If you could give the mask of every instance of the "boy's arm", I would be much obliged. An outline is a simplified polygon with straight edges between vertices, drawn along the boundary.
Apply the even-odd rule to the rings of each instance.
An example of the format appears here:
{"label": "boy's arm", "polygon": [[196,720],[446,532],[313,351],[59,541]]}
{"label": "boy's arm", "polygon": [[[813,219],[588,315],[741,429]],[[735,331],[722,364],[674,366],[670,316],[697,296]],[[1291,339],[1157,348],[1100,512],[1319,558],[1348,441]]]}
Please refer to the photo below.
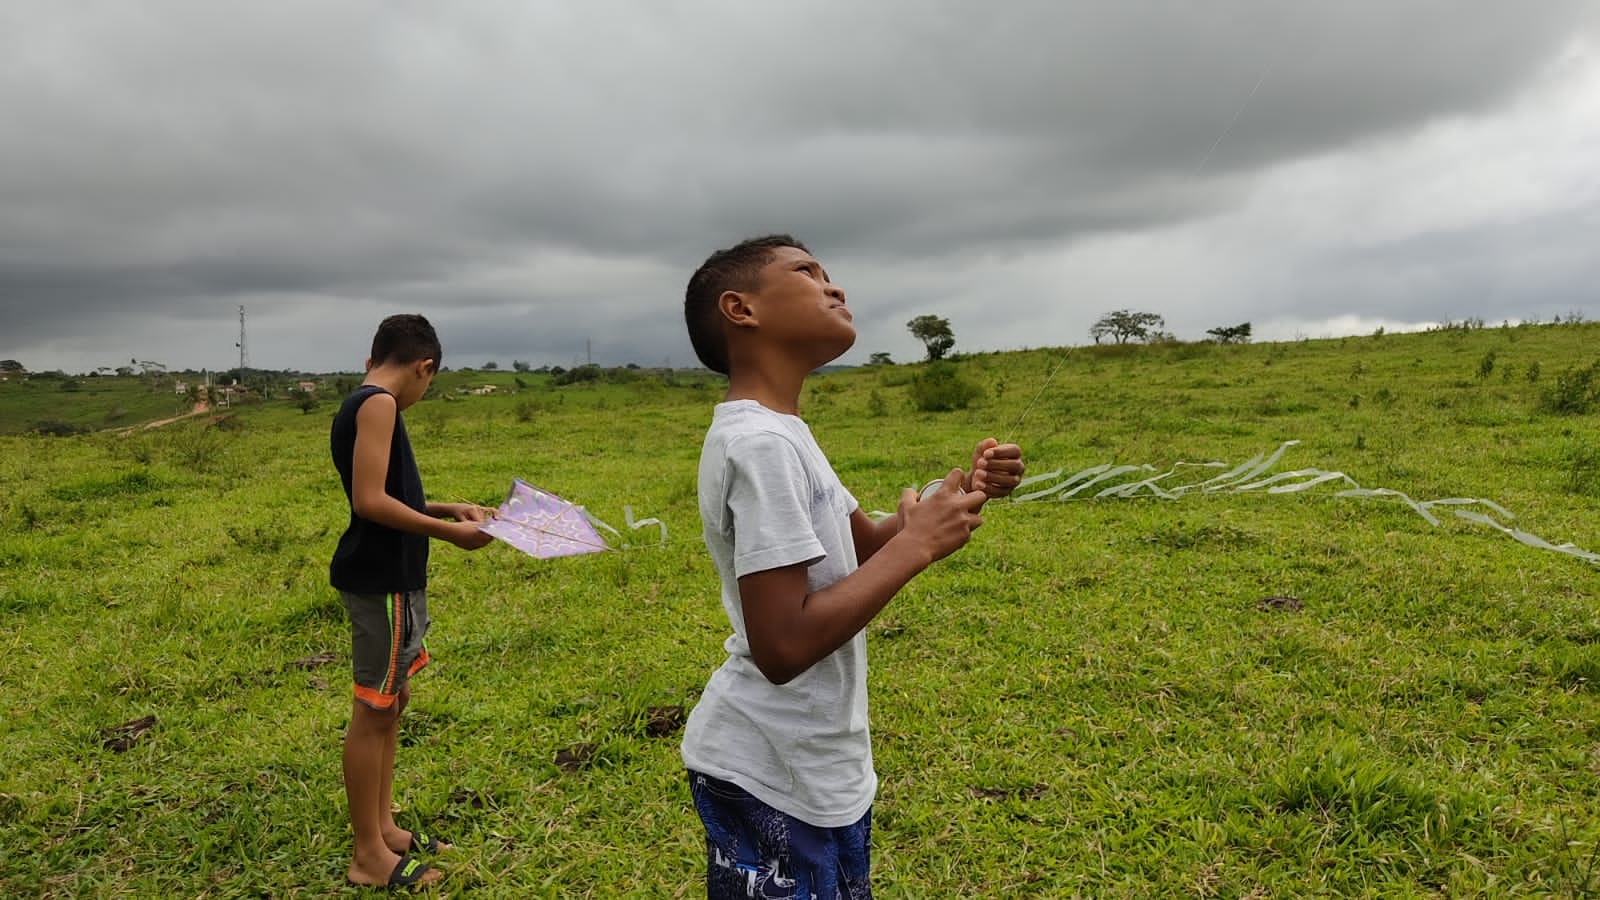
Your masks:
{"label": "boy's arm", "polygon": [[751,657],[764,676],[777,685],[788,682],[853,638],[914,575],[967,542],[973,530],[982,523],[977,511],[984,496],[976,493],[958,494],[955,488],[962,484],[963,474],[958,468],[945,478],[946,489],[920,502],[916,490],[903,490],[897,518],[905,523],[851,574],[823,590],[807,594],[807,567],[799,564],[745,575],[738,580]]}
{"label": "boy's arm", "polygon": [[385,491],[392,438],[397,411],[395,398],[387,393],[376,393],[361,405],[357,413],[351,484],[351,503],[353,512],[364,519],[395,529],[445,540],[466,549],[474,549],[490,542],[493,537],[477,530],[476,524],[470,521],[447,522],[411,508]]}
{"label": "boy's arm", "polygon": [[869,517],[859,507],[850,515],[850,525],[858,563],[863,564],[871,558],[901,530],[901,520],[898,512],[876,521]]}

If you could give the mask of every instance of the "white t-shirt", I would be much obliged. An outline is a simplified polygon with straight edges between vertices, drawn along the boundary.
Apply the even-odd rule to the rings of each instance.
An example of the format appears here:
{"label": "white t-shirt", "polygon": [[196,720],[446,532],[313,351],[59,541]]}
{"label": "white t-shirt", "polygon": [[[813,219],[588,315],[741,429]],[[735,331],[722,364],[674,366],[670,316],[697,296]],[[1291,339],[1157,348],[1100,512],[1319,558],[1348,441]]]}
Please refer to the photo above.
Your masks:
{"label": "white t-shirt", "polygon": [[785,685],[774,685],[761,674],[750,654],[738,584],[739,576],[797,564],[807,565],[807,592],[821,591],[858,568],[849,518],[858,505],[839,480],[802,419],[772,411],[752,400],[718,403],[706,437],[699,466],[698,489],[704,539],[722,584],[721,600],[734,632],[723,644],[729,657],[712,675],[687,723],[681,749],[684,763],[690,769],[734,783],[767,805],[821,828],[853,824],[870,808],[878,782],[872,764],[867,712],[865,636],[861,633]]}

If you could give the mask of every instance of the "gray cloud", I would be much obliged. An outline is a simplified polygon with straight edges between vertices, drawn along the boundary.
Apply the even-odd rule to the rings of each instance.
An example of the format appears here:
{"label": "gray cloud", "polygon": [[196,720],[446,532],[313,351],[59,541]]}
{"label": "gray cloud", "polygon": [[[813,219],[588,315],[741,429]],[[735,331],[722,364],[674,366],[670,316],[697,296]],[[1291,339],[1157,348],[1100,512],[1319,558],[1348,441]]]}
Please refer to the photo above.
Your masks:
{"label": "gray cloud", "polygon": [[[682,283],[704,254],[750,233],[787,229],[816,248],[862,312],[857,357],[880,347],[914,355],[903,321],[924,310],[953,317],[960,346],[993,348],[1082,341],[1094,313],[1143,303],[1196,338],[1216,315],[1313,324],[1342,314],[1428,322],[1444,301],[1492,319],[1588,302],[1572,279],[1591,277],[1596,180],[1571,161],[1596,141],[1559,89],[1561,78],[1595,78],[1600,12],[1580,0],[1461,8],[1457,3],[1191,4],[828,2],[785,6],[700,0],[550,4],[315,2],[245,5],[166,0],[134,6],[18,2],[0,13],[0,101],[9,119],[0,143],[0,354],[39,367],[85,368],[133,355],[193,366],[229,365],[238,305],[250,309],[252,363],[313,369],[357,367],[375,319],[398,308],[422,310],[439,321],[451,359],[567,363],[589,343],[602,363],[691,360],[677,320]],[[1386,177],[1370,161],[1506,175],[1526,160],[1464,160],[1462,147],[1429,136],[1455,122],[1546,147],[1540,162],[1569,181],[1515,227],[1443,213],[1371,247],[1352,247],[1337,229],[1342,201]],[[1288,213],[1261,205],[1262,194],[1315,201]],[[1498,299],[1476,288],[1488,274],[1507,283]],[[1443,210],[1459,202],[1446,192],[1416,202]],[[1295,177],[1333,181],[1295,194]],[[1009,319],[994,316],[995,291],[1007,298]]]}

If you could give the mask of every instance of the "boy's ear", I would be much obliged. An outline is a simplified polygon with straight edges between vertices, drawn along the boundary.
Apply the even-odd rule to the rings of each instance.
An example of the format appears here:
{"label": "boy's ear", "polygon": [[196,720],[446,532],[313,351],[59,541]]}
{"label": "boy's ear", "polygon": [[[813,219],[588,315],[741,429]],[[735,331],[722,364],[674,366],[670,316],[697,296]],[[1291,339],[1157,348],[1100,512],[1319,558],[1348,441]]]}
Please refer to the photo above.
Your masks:
{"label": "boy's ear", "polygon": [[753,304],[740,292],[729,290],[722,293],[718,299],[718,309],[725,320],[738,327],[752,327],[758,325],[756,311]]}
{"label": "boy's ear", "polygon": [[419,378],[428,377],[437,374],[437,366],[435,360],[431,358],[419,360],[415,363],[415,372]]}
{"label": "boy's ear", "polygon": [[373,367],[372,361],[369,356],[364,363],[364,372],[370,372]]}

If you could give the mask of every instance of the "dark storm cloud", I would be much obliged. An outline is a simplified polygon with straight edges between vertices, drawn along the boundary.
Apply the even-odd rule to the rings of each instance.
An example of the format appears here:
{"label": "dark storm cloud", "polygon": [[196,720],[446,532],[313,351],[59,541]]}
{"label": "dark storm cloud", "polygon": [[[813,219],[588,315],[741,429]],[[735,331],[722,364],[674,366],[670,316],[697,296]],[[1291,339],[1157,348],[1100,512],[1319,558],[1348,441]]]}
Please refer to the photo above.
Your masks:
{"label": "dark storm cloud", "polygon": [[[9,121],[0,142],[0,352],[36,367],[82,365],[141,336],[176,364],[225,364],[229,349],[209,324],[202,358],[180,359],[195,334],[172,323],[222,323],[249,306],[257,365],[347,367],[380,315],[400,304],[449,323],[461,357],[561,362],[599,344],[608,363],[689,358],[677,324],[682,281],[708,251],[750,233],[790,230],[876,288],[862,324],[902,332],[902,316],[919,302],[973,309],[982,280],[955,269],[1030,258],[1114,236],[1199,224],[1239,206],[1274,166],[1404,139],[1435,122],[1492,114],[1518,98],[1562,53],[1595,40],[1596,8],[1579,1],[1462,6],[1444,2],[1328,4],[876,3],[759,4],[740,2],[533,4],[292,3],[244,5],[168,1],[140,5],[13,3],[0,13],[0,99]],[[1348,263],[1372,268],[1371,285],[1408,265],[1445,265],[1424,239]],[[929,259],[944,267],[945,285],[899,291]],[[989,346],[1024,345],[1034,338],[994,326],[973,335]]]}

